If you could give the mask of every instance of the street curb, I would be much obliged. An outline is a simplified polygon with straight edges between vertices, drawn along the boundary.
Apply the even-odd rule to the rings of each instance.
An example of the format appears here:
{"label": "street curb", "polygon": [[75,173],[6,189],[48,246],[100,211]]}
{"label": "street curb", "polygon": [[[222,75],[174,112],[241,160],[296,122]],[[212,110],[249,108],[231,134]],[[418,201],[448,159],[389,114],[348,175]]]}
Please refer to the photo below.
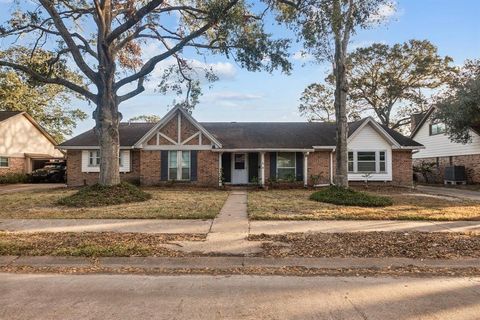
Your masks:
{"label": "street curb", "polygon": [[2,256],[0,260],[0,267],[58,267],[77,268],[102,267],[111,269],[130,268],[153,269],[213,269],[252,268],[276,268],[299,267],[314,269],[367,269],[399,267],[444,268],[454,269],[475,268],[480,267],[480,259],[476,258],[454,259],[420,259],[398,258],[275,258],[253,257],[129,257],[101,257],[94,260],[89,258],[77,257],[33,256]]}

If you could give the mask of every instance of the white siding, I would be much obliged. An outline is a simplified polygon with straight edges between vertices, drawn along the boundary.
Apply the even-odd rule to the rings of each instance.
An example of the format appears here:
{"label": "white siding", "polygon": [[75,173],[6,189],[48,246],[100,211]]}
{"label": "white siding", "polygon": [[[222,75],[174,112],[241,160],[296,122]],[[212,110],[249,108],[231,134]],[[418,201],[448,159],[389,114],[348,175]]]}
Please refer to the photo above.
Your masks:
{"label": "white siding", "polygon": [[[122,165],[120,168],[120,172],[130,172],[131,170],[131,154],[129,150],[121,150],[120,152],[120,156],[122,159]],[[91,150],[83,150],[82,153],[82,162],[81,164],[82,172],[99,172],[99,168],[98,166],[94,167],[89,166],[89,151]]]}
{"label": "white siding", "polygon": [[471,143],[464,144],[452,142],[447,135],[441,134],[430,136],[429,127],[429,121],[427,120],[414,137],[414,140],[424,145],[426,149],[422,149],[412,155],[414,159],[420,158],[437,157],[461,155],[480,154],[480,136],[473,132],[472,133],[473,138]]}
{"label": "white siding", "polygon": [[[348,148],[349,151],[386,151],[386,173],[375,173],[368,179],[371,181],[392,181],[392,145],[369,124],[368,124],[357,133],[349,143]],[[352,181],[364,181],[365,179],[362,173],[348,173],[348,179]]]}

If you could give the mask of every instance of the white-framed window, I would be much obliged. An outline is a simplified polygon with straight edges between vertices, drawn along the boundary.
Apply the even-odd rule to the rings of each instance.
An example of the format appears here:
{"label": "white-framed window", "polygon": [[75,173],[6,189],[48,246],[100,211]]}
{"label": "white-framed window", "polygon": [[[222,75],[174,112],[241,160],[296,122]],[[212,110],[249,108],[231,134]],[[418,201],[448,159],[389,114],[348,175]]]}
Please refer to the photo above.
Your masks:
{"label": "white-framed window", "polygon": [[7,157],[0,157],[0,167],[7,168],[5,167],[9,167],[9,158]]}
{"label": "white-framed window", "polygon": [[169,151],[168,156],[169,157],[168,164],[168,180],[190,180],[191,170],[191,155],[190,151]]}
{"label": "white-framed window", "polygon": [[286,180],[295,179],[296,175],[296,152],[277,152],[277,179],[282,180]]}
{"label": "white-framed window", "polygon": [[88,154],[88,166],[91,167],[96,167],[100,166],[100,150],[90,150]]}
{"label": "white-framed window", "polygon": [[386,173],[386,151],[348,151],[348,169],[349,173]]}
{"label": "white-framed window", "polygon": [[446,132],[446,127],[444,123],[440,122],[435,122],[430,124],[430,136],[436,135],[443,134]]}

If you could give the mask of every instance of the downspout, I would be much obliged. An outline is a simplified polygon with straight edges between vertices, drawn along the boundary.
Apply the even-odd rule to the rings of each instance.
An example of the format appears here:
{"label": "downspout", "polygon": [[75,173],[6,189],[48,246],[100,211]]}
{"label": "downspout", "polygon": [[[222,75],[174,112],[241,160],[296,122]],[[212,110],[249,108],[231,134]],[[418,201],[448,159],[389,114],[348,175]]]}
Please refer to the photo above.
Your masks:
{"label": "downspout", "polygon": [[333,185],[334,185],[333,178],[333,150],[330,154],[330,184]]}

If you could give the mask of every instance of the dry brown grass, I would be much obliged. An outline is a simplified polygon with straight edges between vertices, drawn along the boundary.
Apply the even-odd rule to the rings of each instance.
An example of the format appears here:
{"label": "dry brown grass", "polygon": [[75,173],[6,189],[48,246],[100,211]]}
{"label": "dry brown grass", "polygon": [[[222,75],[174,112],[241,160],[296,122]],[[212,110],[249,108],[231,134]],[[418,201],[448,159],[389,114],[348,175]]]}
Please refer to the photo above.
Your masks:
{"label": "dry brown grass", "polygon": [[139,218],[162,219],[212,219],[218,214],[228,195],[228,192],[219,190],[171,190],[163,188],[149,188],[144,190],[152,195],[152,199],[144,202],[89,208],[69,208],[57,204],[58,199],[74,193],[76,190],[63,190],[29,191],[0,195],[0,218],[34,219],[45,218],[76,218],[80,219],[93,218]]}
{"label": "dry brown grass", "polygon": [[419,195],[420,192],[399,188],[388,188],[386,189],[367,191],[379,195],[388,195],[393,201],[393,205],[381,208],[347,207],[313,201],[308,199],[313,190],[278,190],[250,192],[248,198],[248,207],[250,219],[263,220],[374,220],[480,220],[480,203],[471,201],[454,198],[447,199],[439,196]]}

